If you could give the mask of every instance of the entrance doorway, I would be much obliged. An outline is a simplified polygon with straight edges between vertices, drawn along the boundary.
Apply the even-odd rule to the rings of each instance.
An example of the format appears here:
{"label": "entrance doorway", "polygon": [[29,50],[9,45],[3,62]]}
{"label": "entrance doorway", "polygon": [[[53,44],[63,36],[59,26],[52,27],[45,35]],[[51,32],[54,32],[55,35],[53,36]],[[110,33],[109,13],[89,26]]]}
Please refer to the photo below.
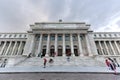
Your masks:
{"label": "entrance doorway", "polygon": [[58,56],[62,56],[62,46],[60,44],[58,47]]}
{"label": "entrance doorway", "polygon": [[71,56],[71,50],[69,45],[66,45],[66,56]]}
{"label": "entrance doorway", "polygon": [[42,56],[43,58],[46,54],[46,45],[43,46],[41,57]]}
{"label": "entrance doorway", "polygon": [[78,48],[75,44],[74,47],[74,52],[75,56],[79,56],[78,52]]}
{"label": "entrance doorway", "polygon": [[50,56],[53,57],[55,56],[54,45],[51,45],[50,50]]}

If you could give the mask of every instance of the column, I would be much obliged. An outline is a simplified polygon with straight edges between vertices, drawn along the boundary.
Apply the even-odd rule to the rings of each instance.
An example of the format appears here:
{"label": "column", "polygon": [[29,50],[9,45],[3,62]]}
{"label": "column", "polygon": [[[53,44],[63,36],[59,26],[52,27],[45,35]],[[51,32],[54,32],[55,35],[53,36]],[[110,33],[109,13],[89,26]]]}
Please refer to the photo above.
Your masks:
{"label": "column", "polygon": [[77,34],[78,38],[79,50],[79,51],[80,54],[78,54],[83,56],[82,46],[81,43],[80,34]]}
{"label": "column", "polygon": [[104,55],[102,46],[100,41],[98,41],[100,46],[101,54],[102,55]]}
{"label": "column", "polygon": [[2,55],[4,49],[7,43],[7,41],[4,41],[4,44],[0,52],[0,55]]}
{"label": "column", "polygon": [[9,50],[11,46],[12,42],[11,40],[9,44],[9,45],[6,51],[5,55],[9,55],[8,52],[9,54]]}
{"label": "column", "polygon": [[0,46],[2,42],[3,41],[0,41]]}
{"label": "column", "polygon": [[46,55],[44,56],[48,56],[49,52],[49,48],[50,40],[50,34],[48,34],[47,41],[47,46]]}
{"label": "column", "polygon": [[22,42],[21,40],[18,48],[17,56],[18,55],[21,53],[22,47]]}
{"label": "column", "polygon": [[71,50],[71,55],[74,56],[75,56],[74,52],[73,43],[73,39],[72,34],[70,34],[70,38]]}
{"label": "column", "polygon": [[86,46],[88,50],[88,55],[91,56],[92,56],[90,47],[89,40],[87,34],[85,36],[86,42]]}
{"label": "column", "polygon": [[2,42],[0,40],[0,51],[2,47]]}
{"label": "column", "polygon": [[30,49],[29,53],[30,55],[30,53],[33,54],[34,54],[33,51],[34,51],[34,47],[35,43],[34,45],[35,41],[35,35],[31,35],[31,38],[32,40],[30,44],[31,44],[30,47],[29,51]]}
{"label": "column", "polygon": [[108,47],[105,41],[104,40],[105,47],[107,51],[107,54],[110,55],[108,48]]}
{"label": "column", "polygon": [[40,35],[40,36],[38,49],[38,54],[37,52],[38,55],[42,53],[41,47],[42,45],[42,40],[43,34]]}
{"label": "column", "polygon": [[66,52],[65,49],[66,49],[65,44],[65,34],[63,34],[63,55],[64,57]]}
{"label": "column", "polygon": [[118,54],[120,54],[120,50],[116,42],[117,41],[114,41],[117,49],[118,50]]}
{"label": "column", "polygon": [[109,41],[111,48],[113,52],[113,55],[116,55],[113,47],[111,43],[111,41]]}
{"label": "column", "polygon": [[14,53],[17,43],[17,41],[15,41],[14,47],[13,47],[11,55],[14,55]]}
{"label": "column", "polygon": [[57,42],[57,34],[55,34],[55,45],[54,43],[55,47],[55,52],[58,54]]}

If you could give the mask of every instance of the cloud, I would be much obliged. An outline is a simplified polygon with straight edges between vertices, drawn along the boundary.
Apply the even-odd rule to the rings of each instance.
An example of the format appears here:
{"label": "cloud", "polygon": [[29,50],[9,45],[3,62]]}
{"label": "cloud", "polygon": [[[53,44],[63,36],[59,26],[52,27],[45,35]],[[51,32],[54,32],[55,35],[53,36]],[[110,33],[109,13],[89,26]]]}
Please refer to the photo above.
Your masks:
{"label": "cloud", "polygon": [[37,7],[33,5],[30,1],[18,0],[20,1],[12,0],[8,1],[4,0],[6,1],[1,1],[2,6],[1,4],[0,9],[0,31],[3,32],[3,31],[6,32],[16,32],[14,31],[18,32],[17,31],[21,32],[22,30],[22,32],[26,30],[28,30],[29,26],[27,25],[34,23],[36,21],[47,21],[48,19],[47,20],[47,16],[46,14],[42,12],[42,8],[41,7]]}
{"label": "cloud", "polygon": [[[34,22],[53,21],[58,21],[58,19],[63,19],[63,21],[69,21],[86,22],[92,25],[91,27],[96,31],[120,31],[119,27],[120,25],[120,18],[119,20],[120,15],[119,10],[120,12],[120,4],[119,6],[120,1],[118,0],[93,0],[95,1],[87,0],[49,0],[0,0],[0,32],[27,32],[25,31],[29,29],[29,24],[33,24]],[[113,28],[113,26],[115,27],[117,28]]]}
{"label": "cloud", "polygon": [[120,12],[117,13],[109,18],[109,20],[107,24],[106,25],[99,28],[98,27],[98,31],[107,32],[105,31],[110,32],[120,32]]}

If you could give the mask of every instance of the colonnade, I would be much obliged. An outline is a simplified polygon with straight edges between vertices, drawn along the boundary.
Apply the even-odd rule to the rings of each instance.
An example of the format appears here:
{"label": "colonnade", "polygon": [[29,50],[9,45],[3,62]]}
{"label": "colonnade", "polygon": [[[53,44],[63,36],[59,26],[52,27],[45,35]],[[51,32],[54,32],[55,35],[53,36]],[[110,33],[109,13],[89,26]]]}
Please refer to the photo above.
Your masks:
{"label": "colonnade", "polygon": [[24,49],[25,43],[25,41],[0,41],[0,55],[22,55]]}
{"label": "colonnade", "polygon": [[[66,52],[67,46],[68,46],[70,50],[71,56],[80,56],[84,55],[88,54],[87,55],[91,54],[89,49],[90,49],[89,41],[87,37],[87,34],[74,34],[70,33],[70,34],[37,34],[34,36],[38,35],[38,37],[33,37],[36,39],[33,39],[31,44],[33,49],[31,49],[31,52],[36,56],[43,53],[43,46],[45,46],[46,52],[45,50],[45,55],[43,56],[49,56],[50,54],[50,50],[52,45],[54,47],[54,51],[55,53],[59,53],[58,48],[58,46],[62,46],[62,56],[66,56],[67,50]],[[75,55],[75,48],[76,46],[76,51],[77,55]],[[63,39],[59,40],[59,38],[60,38],[59,35],[61,35],[61,38]],[[53,40],[51,40],[51,36],[53,35]],[[47,35],[46,39],[44,40],[45,35]],[[35,47],[36,45],[37,47],[37,48]],[[68,35],[67,37],[65,36]],[[67,39],[68,37],[68,41]],[[84,48],[86,49],[83,49]],[[32,52],[33,51],[35,52]]]}
{"label": "colonnade", "polygon": [[120,55],[120,41],[112,40],[113,41],[109,40],[100,40],[102,41],[97,40],[95,41],[97,49],[99,55]]}

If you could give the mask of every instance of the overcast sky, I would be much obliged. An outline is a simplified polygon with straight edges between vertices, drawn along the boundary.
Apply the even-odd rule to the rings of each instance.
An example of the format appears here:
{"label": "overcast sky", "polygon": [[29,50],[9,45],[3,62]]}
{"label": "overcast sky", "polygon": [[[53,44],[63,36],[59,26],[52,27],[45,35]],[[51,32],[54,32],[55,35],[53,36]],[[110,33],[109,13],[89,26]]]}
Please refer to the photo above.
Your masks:
{"label": "overcast sky", "polygon": [[29,25],[35,23],[33,22],[53,21],[57,21],[60,19],[61,19],[66,22],[68,21],[71,22],[71,21],[84,22],[91,24],[91,28],[95,31],[99,32],[104,31],[110,32],[119,31],[120,33],[120,0],[0,0],[0,32],[25,32],[29,29]]}

